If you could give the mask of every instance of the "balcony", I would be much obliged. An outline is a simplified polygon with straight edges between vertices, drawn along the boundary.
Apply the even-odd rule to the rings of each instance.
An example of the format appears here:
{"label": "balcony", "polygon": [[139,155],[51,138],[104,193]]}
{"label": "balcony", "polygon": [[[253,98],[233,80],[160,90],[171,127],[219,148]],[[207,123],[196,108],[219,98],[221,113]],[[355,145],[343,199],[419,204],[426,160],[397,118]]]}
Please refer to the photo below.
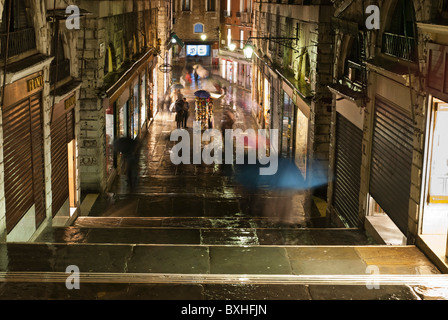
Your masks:
{"label": "balcony", "polygon": [[[58,62],[58,66],[55,65],[57,64],[51,64],[50,69],[50,84],[54,84],[55,82],[59,82],[65,79],[70,77],[70,60],[64,60]],[[56,66],[57,68],[57,73],[56,70]]]}
{"label": "balcony", "polygon": [[[36,49],[36,40],[34,28],[23,29],[18,31],[10,32],[9,35],[9,40],[8,57],[13,57],[34,49]],[[5,58],[6,48],[7,34],[3,32],[0,36],[0,46],[1,44],[0,53],[0,58]]]}
{"label": "balcony", "polygon": [[383,35],[383,43],[382,52],[388,55],[401,59],[414,62],[417,60],[416,43],[416,39],[412,37],[407,37],[400,35],[384,32]]}

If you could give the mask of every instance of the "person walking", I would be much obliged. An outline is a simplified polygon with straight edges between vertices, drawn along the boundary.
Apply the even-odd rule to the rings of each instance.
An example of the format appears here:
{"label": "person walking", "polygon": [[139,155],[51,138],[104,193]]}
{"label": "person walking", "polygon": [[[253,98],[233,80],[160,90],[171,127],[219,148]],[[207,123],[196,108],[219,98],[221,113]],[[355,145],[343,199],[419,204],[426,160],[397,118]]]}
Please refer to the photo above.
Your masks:
{"label": "person walking", "polygon": [[189,104],[186,98],[183,98],[183,116],[182,114],[183,120],[183,128],[187,128],[187,123],[189,116]]}

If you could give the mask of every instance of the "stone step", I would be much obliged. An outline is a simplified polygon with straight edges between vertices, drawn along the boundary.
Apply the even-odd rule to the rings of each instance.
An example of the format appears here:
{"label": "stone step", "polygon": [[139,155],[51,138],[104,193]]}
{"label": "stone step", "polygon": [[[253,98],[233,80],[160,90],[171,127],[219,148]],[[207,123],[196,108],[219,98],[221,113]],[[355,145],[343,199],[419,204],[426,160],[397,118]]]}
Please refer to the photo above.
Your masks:
{"label": "stone step", "polygon": [[[0,272],[0,298],[10,300],[118,300],[124,299],[143,300],[157,300],[157,306],[167,316],[172,313],[174,317],[191,307],[185,300],[199,300],[202,307],[208,305],[207,300],[212,300],[213,315],[228,314],[232,311],[253,316],[275,313],[276,318],[284,312],[284,318],[289,317],[292,308],[297,306],[280,304],[268,302],[249,303],[252,307],[245,305],[229,308],[228,300],[253,300],[257,301],[268,300],[293,300],[297,301],[312,300],[422,300],[447,299],[446,293],[447,281],[441,281],[439,276],[384,276],[373,282],[369,275],[353,276],[249,276],[242,280],[240,275],[236,276],[152,274],[112,274],[79,273],[79,286],[69,290],[66,285],[68,273],[32,273],[14,272],[5,274]],[[428,282],[436,282],[435,288],[427,288]],[[173,300],[180,301],[173,304]]]}
{"label": "stone step", "polygon": [[[172,227],[150,226],[126,227],[122,225],[108,228],[84,227],[77,226],[48,228],[34,241],[44,243],[63,243],[140,244],[207,245],[365,245],[372,244],[365,234],[355,229],[314,229],[292,228],[267,228],[245,227],[240,225],[235,227],[229,224],[224,227],[194,227],[190,225],[186,227]],[[246,221],[249,225],[252,221]]]}
{"label": "stone step", "polygon": [[419,275],[436,275],[440,273],[420,250],[414,246],[272,246],[174,245],[115,244],[37,243],[2,243],[0,247],[0,272],[65,273],[68,266],[75,266],[82,273],[106,273],[123,274],[142,273],[156,276],[176,274],[179,279],[183,276],[189,276],[192,282],[194,276],[202,277],[205,282],[206,276],[233,275],[243,281],[245,277],[278,277],[277,281],[282,277],[337,275],[366,275],[367,266],[376,266],[376,274]]}
{"label": "stone step", "polygon": [[231,217],[146,217],[100,217],[80,216],[74,221],[73,226],[82,227],[102,228],[121,227],[147,227],[170,228],[221,228],[225,229],[234,228],[277,228],[281,227],[286,228],[300,228],[300,225],[290,224],[290,225],[275,221],[271,218],[241,216]]}

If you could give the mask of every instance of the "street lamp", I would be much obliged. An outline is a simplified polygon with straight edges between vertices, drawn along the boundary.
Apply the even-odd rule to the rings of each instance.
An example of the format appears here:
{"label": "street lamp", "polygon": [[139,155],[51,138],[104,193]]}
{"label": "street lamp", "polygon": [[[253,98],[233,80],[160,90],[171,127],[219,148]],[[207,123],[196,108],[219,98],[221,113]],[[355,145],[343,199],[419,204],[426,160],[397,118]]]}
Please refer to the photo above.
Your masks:
{"label": "street lamp", "polygon": [[248,41],[244,47],[243,49],[244,57],[247,59],[252,59],[253,53],[254,53],[254,49],[252,45]]}

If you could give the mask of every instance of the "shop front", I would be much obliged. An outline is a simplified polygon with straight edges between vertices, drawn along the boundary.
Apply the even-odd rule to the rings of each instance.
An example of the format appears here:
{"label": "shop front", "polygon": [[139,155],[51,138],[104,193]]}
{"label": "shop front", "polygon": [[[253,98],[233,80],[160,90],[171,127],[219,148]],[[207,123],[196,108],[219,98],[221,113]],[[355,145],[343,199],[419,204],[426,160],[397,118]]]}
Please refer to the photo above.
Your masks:
{"label": "shop front", "polygon": [[15,82],[5,87],[4,104],[2,111],[4,179],[5,215],[7,238],[15,228],[23,223],[32,229],[30,233],[34,232],[46,217],[44,156],[42,91],[44,87],[44,77],[42,72],[38,72]]}
{"label": "shop front", "polygon": [[157,112],[156,104],[154,100],[158,98],[153,94],[157,88],[155,84],[150,81],[155,78],[155,72],[154,65],[151,57],[150,59],[134,68],[134,72],[130,72],[128,76],[123,78],[112,86],[107,91],[107,98],[103,99],[103,105],[105,112],[105,127],[106,135],[105,139],[106,161],[105,167],[108,184],[106,185],[110,186],[116,174],[120,174],[122,163],[121,155],[115,152],[113,145],[115,140],[124,137],[129,137],[133,139],[141,139],[146,132],[148,121],[154,117]]}
{"label": "shop front", "polygon": [[428,75],[427,90],[429,94],[428,101],[428,110],[426,130],[426,143],[424,163],[424,172],[422,184],[423,187],[421,203],[423,204],[421,216],[420,237],[426,244],[442,261],[446,261],[448,254],[447,236],[448,228],[448,108],[448,46],[432,44],[429,46],[428,65]]}
{"label": "shop front", "polygon": [[308,150],[308,134],[310,110],[309,106],[303,101],[294,89],[284,82],[283,83],[283,94],[284,103],[281,134],[282,138],[281,145],[282,155],[284,156],[293,158],[296,165],[301,172],[305,180],[307,176]]}
{"label": "shop front", "polygon": [[56,104],[53,109],[53,114],[51,124],[51,165],[52,203],[52,211],[53,219],[57,214],[64,215],[69,211],[71,216],[72,211],[76,209],[79,196],[77,191],[76,170],[77,172],[76,153],[75,120],[75,109],[77,102],[76,93],[71,93],[68,97]]}

